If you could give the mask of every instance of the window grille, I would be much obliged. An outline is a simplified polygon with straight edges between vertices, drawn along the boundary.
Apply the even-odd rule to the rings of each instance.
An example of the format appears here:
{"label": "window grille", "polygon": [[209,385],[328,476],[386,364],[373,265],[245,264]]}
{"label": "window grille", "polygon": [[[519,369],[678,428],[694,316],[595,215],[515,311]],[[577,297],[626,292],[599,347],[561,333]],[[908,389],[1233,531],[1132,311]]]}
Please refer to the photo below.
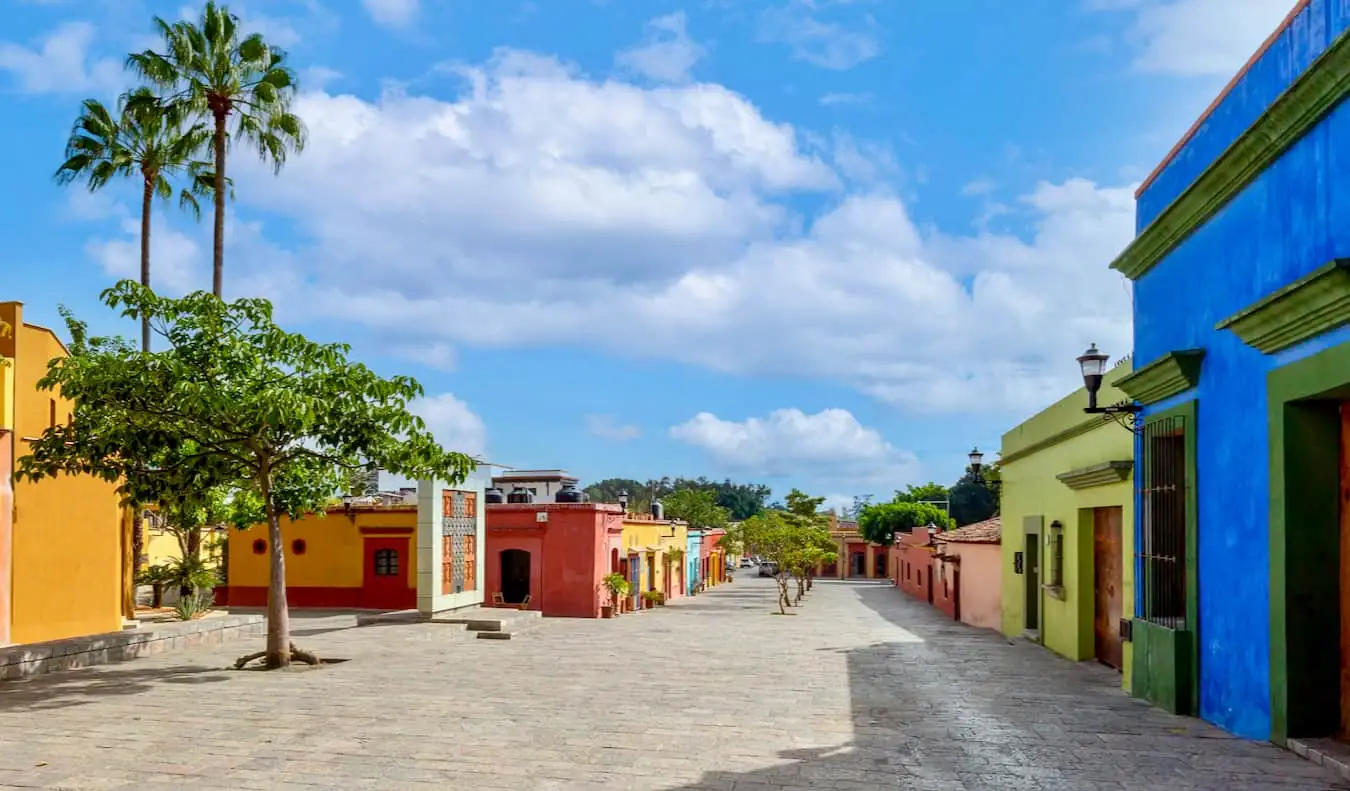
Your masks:
{"label": "window grille", "polygon": [[1056,520],[1051,523],[1049,533],[1047,537],[1047,551],[1050,561],[1047,578],[1046,585],[1050,587],[1063,587],[1063,578],[1064,560],[1063,555],[1064,539],[1062,523]]}
{"label": "window grille", "polygon": [[395,576],[399,574],[399,561],[398,552],[393,549],[381,549],[374,552],[374,572],[376,576]]}
{"label": "window grille", "polygon": [[1140,578],[1140,614],[1135,617],[1175,630],[1186,629],[1186,577],[1187,491],[1192,482],[1187,480],[1186,437],[1187,428],[1185,416],[1175,416],[1150,422],[1145,427],[1142,441],[1143,473],[1141,477],[1140,498],[1143,516],[1140,545],[1136,552],[1136,568]]}

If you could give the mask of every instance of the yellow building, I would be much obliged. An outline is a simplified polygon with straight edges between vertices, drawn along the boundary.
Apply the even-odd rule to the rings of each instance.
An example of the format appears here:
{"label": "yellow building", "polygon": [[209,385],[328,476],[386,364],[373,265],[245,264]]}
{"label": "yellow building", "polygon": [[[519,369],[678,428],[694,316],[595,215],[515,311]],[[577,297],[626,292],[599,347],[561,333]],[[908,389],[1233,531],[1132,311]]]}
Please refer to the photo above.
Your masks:
{"label": "yellow building", "polygon": [[[1130,689],[1132,644],[1122,638],[1123,625],[1133,614],[1133,433],[1103,416],[1084,414],[1088,393],[1081,388],[1004,434],[1001,447],[1002,583],[1002,622],[1005,635],[1027,637],[1072,660],[1094,659],[1122,671],[1123,687]],[[1106,374],[1098,402],[1108,405],[1127,398],[1114,384],[1132,371],[1128,359]]]}
{"label": "yellow building", "polygon": [[5,363],[0,376],[0,473],[0,527],[0,644],[36,642],[119,631],[130,600],[130,521],[119,501],[115,485],[89,476],[60,476],[35,483],[13,480],[13,465],[28,452],[29,444],[48,427],[73,420],[74,404],[57,393],[38,389],[36,382],[46,374],[48,360],[66,355],[65,347],[51,330],[24,323],[22,304],[15,302],[0,303],[0,321],[10,329],[0,335],[0,356]]}
{"label": "yellow building", "polygon": [[673,520],[657,519],[644,515],[630,513],[624,519],[622,536],[623,554],[629,558],[638,557],[638,585],[635,596],[647,591],[660,591],[667,600],[684,595],[687,588],[685,554],[688,541],[688,528],[685,523]]}
{"label": "yellow building", "polygon": [[[298,608],[350,608],[397,610],[417,608],[417,540],[418,510],[416,505],[359,505],[330,507],[325,515],[310,514],[294,522],[282,516],[288,605]],[[267,525],[259,525],[244,531],[230,530],[228,540],[228,585],[217,592],[218,604],[239,607],[265,607],[270,576]]]}

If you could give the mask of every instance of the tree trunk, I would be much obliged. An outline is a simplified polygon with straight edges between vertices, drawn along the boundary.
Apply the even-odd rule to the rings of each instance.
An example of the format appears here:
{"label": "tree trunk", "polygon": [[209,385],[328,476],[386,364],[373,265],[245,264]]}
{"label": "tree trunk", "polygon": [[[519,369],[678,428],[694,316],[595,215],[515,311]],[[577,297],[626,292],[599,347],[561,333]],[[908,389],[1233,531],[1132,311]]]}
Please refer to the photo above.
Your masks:
{"label": "tree trunk", "polygon": [[272,497],[270,471],[263,474],[262,490],[268,523],[268,539],[270,558],[270,572],[267,611],[267,640],[265,656],[265,666],[271,669],[287,667],[291,661],[289,618],[286,592],[284,548],[279,519]]}
{"label": "tree trunk", "polygon": [[[152,204],[154,193],[154,179],[151,173],[146,173],[144,180],[142,201],[140,267],[140,281],[142,286],[148,289],[151,284],[150,266],[151,252],[151,222]],[[151,346],[151,334],[150,321],[148,315],[142,315],[141,320],[142,342],[142,351],[148,353]]]}
{"label": "tree trunk", "polygon": [[215,111],[214,148],[214,228],[213,251],[213,294],[219,298],[223,298],[223,251],[225,224],[226,194],[226,130],[227,112]]}

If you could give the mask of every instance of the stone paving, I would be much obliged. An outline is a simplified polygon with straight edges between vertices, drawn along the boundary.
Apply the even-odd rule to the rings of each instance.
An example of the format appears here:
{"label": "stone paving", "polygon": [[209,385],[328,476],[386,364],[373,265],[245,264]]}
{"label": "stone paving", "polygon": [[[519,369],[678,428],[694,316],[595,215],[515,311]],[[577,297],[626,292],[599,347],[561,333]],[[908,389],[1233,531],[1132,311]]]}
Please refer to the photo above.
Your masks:
{"label": "stone paving", "polygon": [[580,789],[761,791],[818,789],[822,791],[988,789],[1319,791],[1344,788],[1326,771],[1275,747],[1231,738],[1193,719],[1176,718],[1124,697],[1109,669],[1060,660],[1044,650],[955,624],[884,585],[821,583],[797,616],[771,616],[772,582],[745,577],[677,605],[607,621],[551,620],[510,642],[477,641],[457,627],[423,624],[352,628],[352,616],[296,618],[297,643],[348,662],[293,674],[222,671],[251,641],[0,684],[0,787],[83,789]]}

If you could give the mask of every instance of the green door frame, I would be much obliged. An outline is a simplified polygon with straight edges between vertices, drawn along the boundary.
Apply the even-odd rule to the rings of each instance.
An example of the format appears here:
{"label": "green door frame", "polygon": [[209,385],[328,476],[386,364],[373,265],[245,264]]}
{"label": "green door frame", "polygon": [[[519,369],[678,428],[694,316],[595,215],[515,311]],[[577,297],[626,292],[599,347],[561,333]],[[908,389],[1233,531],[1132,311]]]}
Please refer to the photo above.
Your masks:
{"label": "green door frame", "polygon": [[[1149,570],[1141,566],[1138,556],[1143,546],[1143,532],[1147,510],[1137,497],[1135,505],[1136,532],[1134,545],[1136,557],[1129,559],[1134,564],[1136,601],[1132,627],[1133,658],[1131,692],[1175,714],[1197,714],[1199,710],[1199,682],[1198,531],[1198,466],[1197,462],[1198,402],[1193,398],[1170,408],[1149,414],[1144,419],[1145,432],[1149,425],[1171,418],[1182,418],[1184,427],[1185,523],[1185,575],[1186,621],[1184,629],[1174,629],[1144,619],[1141,614],[1148,610],[1138,606],[1141,599],[1148,595]],[[1137,463],[1134,480],[1141,489],[1150,482],[1148,470],[1149,449],[1143,448],[1141,469]]]}
{"label": "green door frame", "polygon": [[1270,548],[1270,632],[1271,740],[1283,746],[1289,738],[1327,736],[1339,728],[1339,696],[1328,693],[1340,688],[1339,653],[1339,619],[1331,614],[1339,612],[1339,472],[1340,436],[1338,401],[1350,398],[1350,345],[1349,341],[1267,373],[1267,395],[1269,426]]}

